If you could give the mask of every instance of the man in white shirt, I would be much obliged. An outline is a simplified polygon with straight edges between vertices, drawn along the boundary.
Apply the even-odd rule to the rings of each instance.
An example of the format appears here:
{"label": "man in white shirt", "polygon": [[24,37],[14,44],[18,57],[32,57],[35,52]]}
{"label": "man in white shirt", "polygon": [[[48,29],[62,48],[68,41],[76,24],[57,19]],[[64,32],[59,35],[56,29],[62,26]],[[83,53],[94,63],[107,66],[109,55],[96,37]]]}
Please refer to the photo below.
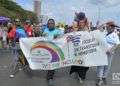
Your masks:
{"label": "man in white shirt", "polygon": [[108,65],[102,66],[98,66],[97,69],[97,75],[98,79],[96,85],[96,86],[100,86],[104,84],[105,86],[107,83],[106,78],[107,78],[111,65],[112,60],[114,52],[114,49],[118,46],[116,45],[120,44],[120,41],[118,36],[116,32],[115,31],[115,26],[114,22],[110,22],[106,23],[106,29],[107,33],[105,38],[107,42],[108,48],[106,53],[108,58]]}

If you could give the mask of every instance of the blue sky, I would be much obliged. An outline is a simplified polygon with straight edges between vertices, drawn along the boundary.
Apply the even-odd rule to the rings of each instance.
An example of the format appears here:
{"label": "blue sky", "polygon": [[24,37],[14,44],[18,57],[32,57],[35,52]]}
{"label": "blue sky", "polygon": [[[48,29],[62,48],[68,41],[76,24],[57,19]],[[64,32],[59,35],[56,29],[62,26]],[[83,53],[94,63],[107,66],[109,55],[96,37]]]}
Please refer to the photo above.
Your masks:
{"label": "blue sky", "polygon": [[[42,14],[45,15],[49,16],[51,18],[55,18],[55,19],[58,23],[59,21],[64,22],[71,23],[73,20],[75,11],[81,11],[85,12],[89,20],[95,22],[99,19],[100,21],[104,22],[110,20],[114,20],[117,22],[115,23],[120,23],[120,0],[42,0]],[[33,0],[16,0],[18,4],[22,6],[25,9],[33,11]],[[100,16],[99,18],[99,14],[100,12]],[[99,12],[98,10],[99,8]]]}
{"label": "blue sky", "polygon": [[18,4],[19,5],[23,8],[27,10],[33,11],[33,0],[16,0],[16,1]]}

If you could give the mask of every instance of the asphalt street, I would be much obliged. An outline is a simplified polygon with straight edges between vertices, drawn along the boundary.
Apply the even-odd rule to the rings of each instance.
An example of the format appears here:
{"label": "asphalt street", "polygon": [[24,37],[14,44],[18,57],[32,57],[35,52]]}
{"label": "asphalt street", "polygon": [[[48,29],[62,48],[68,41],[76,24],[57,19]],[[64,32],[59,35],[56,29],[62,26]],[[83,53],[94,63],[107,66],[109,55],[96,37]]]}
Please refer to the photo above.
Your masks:
{"label": "asphalt street", "polygon": [[[0,49],[0,86],[47,86],[46,81],[46,71],[39,70],[37,71],[26,71],[27,69],[19,71],[15,76],[14,78],[9,78],[10,72],[11,67],[10,66],[13,62],[13,57],[11,53],[11,51],[7,50],[3,50],[1,51]],[[68,68],[57,69],[55,75],[54,82],[56,86],[82,86],[78,83],[80,82],[72,75],[71,77],[69,74],[70,67],[66,67]],[[111,70],[109,74],[109,76],[107,80],[108,82],[108,86],[120,86],[120,79],[119,81],[120,75],[117,80],[114,80],[112,75],[115,73],[119,75],[120,73],[120,49],[118,48],[115,53],[114,58],[112,64]],[[87,74],[86,83],[85,81],[85,86],[95,86],[96,78],[96,67],[91,67],[88,72]]]}

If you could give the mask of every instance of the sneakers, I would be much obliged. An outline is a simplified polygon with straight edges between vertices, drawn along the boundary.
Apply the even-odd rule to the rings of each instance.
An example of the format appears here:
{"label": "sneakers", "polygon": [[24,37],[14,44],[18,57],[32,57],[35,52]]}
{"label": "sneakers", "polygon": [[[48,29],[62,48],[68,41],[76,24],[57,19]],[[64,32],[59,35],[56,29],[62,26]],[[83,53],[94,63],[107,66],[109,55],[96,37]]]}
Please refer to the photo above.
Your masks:
{"label": "sneakers", "polygon": [[107,85],[107,81],[106,78],[101,78],[103,79],[98,79],[96,85],[96,86]]}
{"label": "sneakers", "polygon": [[78,79],[80,84],[80,86],[85,86],[85,79],[83,79],[79,77]]}
{"label": "sneakers", "polygon": [[48,86],[55,86],[53,80],[54,79],[49,79],[48,82]]}
{"label": "sneakers", "polygon": [[104,86],[105,85],[107,85],[107,81],[106,78],[102,78]]}
{"label": "sneakers", "polygon": [[103,84],[103,80],[102,79],[98,79],[96,85],[97,86],[102,86]]}
{"label": "sneakers", "polygon": [[79,79],[80,84],[83,84],[84,83],[84,79],[83,81],[79,76],[78,80]]}
{"label": "sneakers", "polygon": [[14,78],[14,75],[12,74],[8,77],[13,78]]}

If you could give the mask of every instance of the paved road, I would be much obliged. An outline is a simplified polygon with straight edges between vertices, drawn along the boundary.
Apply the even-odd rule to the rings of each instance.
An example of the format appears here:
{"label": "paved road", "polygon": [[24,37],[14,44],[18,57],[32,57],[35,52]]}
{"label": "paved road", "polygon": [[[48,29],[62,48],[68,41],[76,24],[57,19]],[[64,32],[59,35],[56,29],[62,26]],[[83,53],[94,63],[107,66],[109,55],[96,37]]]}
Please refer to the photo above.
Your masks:
{"label": "paved road", "polygon": [[[10,75],[9,68],[10,64],[11,64],[13,59],[11,58],[13,58],[10,52],[11,51],[0,51],[0,86],[47,86],[45,76],[46,78],[46,71],[31,71],[30,73],[26,73],[28,72],[21,70],[23,71],[18,72],[16,76],[14,77],[16,78],[9,78],[9,73]],[[80,86],[79,82],[72,76],[69,76],[69,73],[70,67],[66,68],[56,70],[55,78],[55,82],[56,86]],[[115,56],[113,60],[112,66],[108,79],[108,86],[120,86],[120,82],[118,82],[118,83],[112,80],[112,74],[118,72],[116,73],[120,73],[120,52],[118,48],[115,55]],[[92,69],[91,67],[87,74],[87,78],[86,81],[85,86],[95,86],[96,74],[96,69],[94,66]]]}

